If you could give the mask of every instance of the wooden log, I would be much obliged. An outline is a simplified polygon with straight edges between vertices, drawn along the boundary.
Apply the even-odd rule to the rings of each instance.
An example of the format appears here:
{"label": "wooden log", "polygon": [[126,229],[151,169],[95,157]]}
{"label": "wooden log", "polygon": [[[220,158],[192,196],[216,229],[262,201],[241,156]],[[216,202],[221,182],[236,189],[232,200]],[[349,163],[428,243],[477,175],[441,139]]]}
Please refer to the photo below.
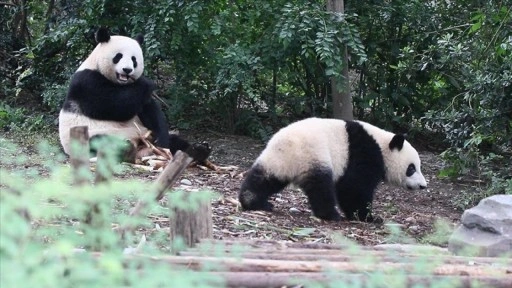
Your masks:
{"label": "wooden log", "polygon": [[166,190],[173,185],[178,178],[193,160],[189,155],[181,151],[177,151],[172,160],[162,172],[156,181],[157,189],[157,193],[156,200],[158,201],[162,199],[165,194]]}
{"label": "wooden log", "polygon": [[[346,269],[338,270],[331,265],[336,263],[319,263],[329,270],[321,271],[297,271],[293,270],[285,271],[281,269],[269,271],[255,271],[232,268],[246,264],[243,259],[225,258],[213,258],[218,260],[215,264],[210,261],[212,258],[198,258],[194,260],[180,256],[166,256],[160,257],[141,255],[127,255],[125,259],[127,266],[132,260],[145,259],[170,264],[170,269],[175,269],[175,265],[181,265],[189,269],[200,270],[196,273],[198,278],[216,276],[225,280],[226,287],[245,287],[249,288],[270,287],[290,287],[294,284],[300,287],[309,283],[315,283],[324,286],[328,283],[344,283],[348,286],[366,287],[371,286],[382,286],[387,281],[394,284],[385,285],[392,287],[431,287],[470,288],[482,287],[497,288],[512,288],[512,270],[500,269],[492,273],[492,267],[487,267],[492,275],[478,275],[482,273],[473,273],[469,274],[463,273],[459,270],[453,270],[454,274],[437,274],[425,269],[415,269],[410,263],[396,266],[397,270],[379,269],[379,266],[386,269],[387,263],[376,263],[372,264],[375,270],[363,270],[363,265],[353,262],[353,266],[360,265],[359,270],[350,271]],[[202,265],[216,268],[212,271],[202,272]],[[91,253],[97,259],[102,258],[102,253]],[[374,272],[380,273],[378,278],[371,278]],[[344,263],[344,267],[349,267],[351,263]],[[379,281],[380,285],[376,285],[374,281]],[[358,285],[348,285],[354,282]],[[403,266],[408,268],[402,271]],[[139,267],[144,270],[144,265]]]}
{"label": "wooden log", "polygon": [[[485,264],[489,265],[500,264],[507,265],[512,268],[512,259],[505,259],[486,257],[479,258],[462,256],[440,255],[429,255],[413,254],[378,251],[362,251],[356,254],[344,251],[322,250],[317,251],[313,249],[295,250],[288,253],[287,249],[283,250],[253,249],[248,249],[242,252],[238,251],[233,252],[229,251],[223,251],[225,257],[242,257],[246,259],[260,259],[275,260],[298,261],[316,261],[345,262],[371,261],[384,262],[416,263],[421,262],[450,264],[473,265],[477,266]],[[207,251],[191,250],[180,251],[177,255],[198,257],[205,256],[214,256],[220,252],[218,248]]]}
{"label": "wooden log", "polygon": [[[228,247],[231,246],[235,246],[246,245],[255,248],[270,247],[274,247],[277,249],[293,248],[316,249],[322,249],[337,250],[350,248],[355,245],[349,244],[339,244],[317,243],[305,242],[307,243],[299,242],[290,242],[274,240],[254,239],[225,239],[221,240],[213,239],[206,239],[200,242],[205,245],[220,245]],[[370,246],[360,246],[361,249],[365,249]]]}
{"label": "wooden log", "polygon": [[409,263],[375,262],[339,262],[317,261],[294,261],[251,259],[243,259],[232,257],[205,257],[183,256],[163,256],[159,257],[152,257],[151,259],[176,265],[180,265],[195,270],[200,270],[206,267],[215,267],[218,271],[241,272],[316,272],[333,271],[349,273],[359,273],[363,270],[365,273],[378,272],[385,274],[388,273],[397,273],[435,275],[467,276],[478,277],[511,278],[512,267],[503,266],[485,265],[477,266],[457,264],[438,264],[432,263],[431,265],[425,264],[420,272],[416,266]]}
{"label": "wooden log", "polygon": [[103,182],[107,182],[112,174],[114,169],[113,168],[109,162],[104,152],[105,151],[99,150],[96,155],[97,159],[96,164],[95,179],[95,183],[98,184]]}
{"label": "wooden log", "polygon": [[[185,153],[181,151],[177,151],[172,160],[166,167],[159,176],[157,180],[155,185],[157,194],[154,200],[158,201],[162,199],[165,194],[166,190],[173,185],[178,178],[183,172],[186,168],[193,160],[192,158]],[[130,211],[129,215],[132,216],[138,215],[143,208],[148,204],[141,200],[136,203],[136,204]]]}
{"label": "wooden log", "polygon": [[[318,272],[311,273],[297,272],[209,272],[208,276],[217,276],[224,279],[227,287],[264,288],[271,287],[302,287],[302,284],[312,283],[321,284],[322,287],[329,283],[343,283],[347,286],[366,287],[375,286],[380,287],[379,285],[375,285],[375,281],[371,281],[371,277],[367,274],[347,274],[343,273],[335,274],[331,273],[329,274]],[[498,278],[482,276],[477,277],[465,276],[408,275],[407,276],[387,275],[381,277],[381,281],[390,280],[389,283],[394,283],[398,287],[434,287],[439,286],[455,288],[489,287],[498,288],[508,288],[512,287],[512,278]],[[397,284],[397,279],[403,281],[401,286]],[[359,285],[349,285],[349,283],[356,283]],[[391,284],[390,287],[395,287]],[[384,284],[380,282],[377,284]]]}
{"label": "wooden log", "polygon": [[[417,250],[411,249],[403,250],[391,248],[392,249],[382,249],[382,247],[366,246],[349,246],[345,247],[337,244],[289,242],[270,240],[256,240],[240,239],[240,244],[236,245],[236,241],[212,240],[205,239],[196,247],[179,252],[179,255],[186,256],[215,256],[222,252],[224,256],[231,257],[241,257],[255,259],[293,260],[312,261],[316,260],[339,261],[361,261],[366,259],[370,260],[392,262],[402,262],[409,263],[419,261],[430,263],[459,264],[472,265],[477,266],[485,264],[492,265],[503,265],[511,268],[512,275],[512,258],[477,257],[452,255],[442,248],[426,246],[425,247],[419,246]],[[313,248],[302,248],[304,246]],[[257,244],[263,242],[264,245]]]}
{"label": "wooden log", "polygon": [[[96,155],[97,160],[96,163],[95,179],[94,181],[96,185],[102,183],[108,182],[109,178],[113,170],[105,154],[102,150],[99,150]],[[87,213],[84,222],[89,225],[95,229],[101,229],[105,228],[105,224],[102,220],[102,217],[99,203],[92,201],[91,205],[91,209]],[[100,250],[101,246],[100,241],[96,241],[96,247],[92,247],[96,250]]]}
{"label": "wooden log", "polygon": [[[70,129],[70,136],[72,144],[70,155],[70,161],[73,171],[74,185],[85,185],[89,183],[89,175],[90,171],[89,162],[89,141],[88,126],[76,126],[71,128]],[[83,222],[91,229],[94,230],[102,229],[105,224],[101,215],[99,204],[93,200],[88,203],[90,207],[85,214]],[[90,241],[90,250],[101,250],[102,245],[100,237],[96,237]]]}
{"label": "wooden log", "polygon": [[[187,247],[193,247],[202,239],[213,237],[213,224],[211,202],[209,201],[203,201],[197,205],[196,209],[191,209],[175,206],[171,207],[170,224],[170,238],[172,243],[179,237],[184,241]],[[190,193],[200,193],[198,192],[190,191],[185,193],[186,202],[188,197],[189,199]]]}
{"label": "wooden log", "polygon": [[87,183],[89,181],[88,177],[89,171],[89,141],[88,126],[76,126],[71,128],[70,129],[71,146],[70,157],[70,163],[73,170],[73,175],[74,183],[78,185],[82,185]]}

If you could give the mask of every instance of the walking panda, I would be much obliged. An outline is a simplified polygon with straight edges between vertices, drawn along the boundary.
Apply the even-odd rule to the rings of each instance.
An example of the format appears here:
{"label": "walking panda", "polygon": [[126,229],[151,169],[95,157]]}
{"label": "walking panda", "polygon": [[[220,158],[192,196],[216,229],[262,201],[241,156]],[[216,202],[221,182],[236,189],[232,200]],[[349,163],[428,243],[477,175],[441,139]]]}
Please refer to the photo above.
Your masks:
{"label": "walking panda", "polygon": [[270,196],[281,191],[289,184],[294,184],[300,187],[306,195],[314,215],[325,220],[340,220],[341,218],[335,207],[337,202],[347,219],[373,222],[374,218],[370,212],[375,189],[382,180],[409,189],[425,189],[427,184],[420,170],[420,159],[418,153],[402,135],[389,132],[362,121],[347,121],[332,119],[309,118],[291,124],[283,128],[272,137],[263,151],[255,161],[242,183],[239,195],[239,200],[244,210],[272,210],[272,205],[267,201]]}
{"label": "walking panda", "polygon": [[[61,143],[66,154],[70,154],[70,128],[77,126],[88,126],[88,130],[91,141],[100,136],[109,135],[128,140],[133,144],[149,130],[152,132],[154,144],[160,147],[169,148],[173,155],[178,149],[186,152],[197,161],[204,161],[211,151],[207,144],[191,144],[176,135],[169,135],[168,126],[163,112],[158,104],[151,96],[156,87],[154,83],[143,76],[144,62],[141,46],[144,37],[140,35],[134,39],[123,36],[111,36],[106,28],[100,28],[95,35],[98,43],[95,48],[73,75],[66,99],[59,115],[59,135]],[[129,145],[128,150],[134,150],[133,145]]]}

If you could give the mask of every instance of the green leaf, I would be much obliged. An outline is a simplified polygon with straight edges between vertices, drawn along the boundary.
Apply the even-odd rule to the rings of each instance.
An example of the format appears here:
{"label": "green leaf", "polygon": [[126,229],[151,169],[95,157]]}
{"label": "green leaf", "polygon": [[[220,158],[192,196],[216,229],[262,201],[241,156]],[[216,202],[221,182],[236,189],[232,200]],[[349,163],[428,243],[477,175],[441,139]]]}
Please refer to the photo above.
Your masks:
{"label": "green leaf", "polygon": [[478,31],[481,27],[482,25],[482,21],[479,21],[475,23],[471,26],[470,30],[470,34],[471,33]]}

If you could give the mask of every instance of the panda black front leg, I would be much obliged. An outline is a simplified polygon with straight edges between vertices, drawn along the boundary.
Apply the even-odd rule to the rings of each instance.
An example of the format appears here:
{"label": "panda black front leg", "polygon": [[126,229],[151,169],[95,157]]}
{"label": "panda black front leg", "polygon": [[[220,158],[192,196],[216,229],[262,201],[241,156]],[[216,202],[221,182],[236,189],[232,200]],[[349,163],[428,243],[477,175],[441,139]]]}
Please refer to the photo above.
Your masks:
{"label": "panda black front leg", "polygon": [[336,208],[335,188],[331,169],[320,167],[313,169],[304,177],[299,181],[299,185],[307,196],[314,216],[324,220],[335,221],[340,221],[341,217]]}
{"label": "panda black front leg", "polygon": [[262,166],[255,164],[248,172],[241,186],[239,194],[239,201],[244,210],[255,210],[272,211],[273,205],[268,200],[271,195],[279,193],[289,182],[280,180],[274,176],[266,172]]}
{"label": "panda black front leg", "polygon": [[339,206],[346,216],[347,220],[357,220],[367,222],[374,222],[374,218],[371,213],[372,207],[374,188],[370,187],[361,187],[352,181],[341,181],[336,184],[337,197]]}

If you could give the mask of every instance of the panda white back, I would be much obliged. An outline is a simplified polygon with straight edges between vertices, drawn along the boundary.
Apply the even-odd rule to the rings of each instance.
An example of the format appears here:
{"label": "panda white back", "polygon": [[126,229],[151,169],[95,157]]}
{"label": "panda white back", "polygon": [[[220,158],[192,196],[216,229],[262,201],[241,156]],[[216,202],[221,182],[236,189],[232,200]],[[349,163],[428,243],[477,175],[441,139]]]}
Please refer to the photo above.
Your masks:
{"label": "panda white back", "polygon": [[346,168],[348,159],[348,137],[344,126],[345,122],[340,120],[332,119],[308,118],[293,123],[279,130],[268,142],[265,149],[255,161],[255,165],[261,163],[267,167],[271,167],[270,172],[280,179],[294,182],[299,177],[308,171],[315,165],[325,165],[331,168],[333,172],[333,179],[340,177],[344,172]]}

